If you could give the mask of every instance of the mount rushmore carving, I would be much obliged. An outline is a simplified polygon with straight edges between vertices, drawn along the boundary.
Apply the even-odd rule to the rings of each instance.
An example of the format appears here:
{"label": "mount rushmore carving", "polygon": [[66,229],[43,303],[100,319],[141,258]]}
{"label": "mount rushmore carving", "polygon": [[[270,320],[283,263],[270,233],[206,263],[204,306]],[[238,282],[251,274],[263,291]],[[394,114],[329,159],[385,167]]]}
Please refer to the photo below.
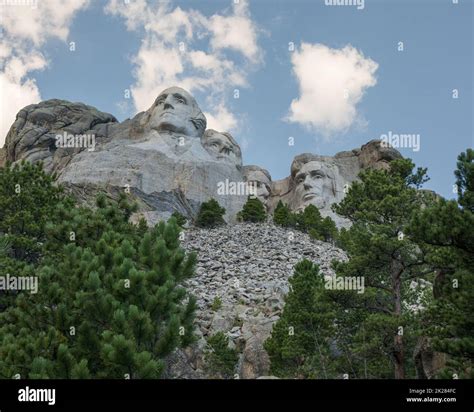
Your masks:
{"label": "mount rushmore carving", "polygon": [[195,216],[201,203],[213,197],[226,209],[226,221],[233,222],[247,199],[249,193],[221,193],[222,182],[246,183],[271,214],[280,200],[289,205],[292,210],[299,211],[312,204],[319,208],[323,216],[331,216],[340,227],[346,223],[331,211],[331,205],[344,197],[345,190],[363,168],[386,168],[391,160],[402,157],[399,152],[374,140],[360,148],[330,156],[322,156],[307,153],[296,156],[291,164],[289,177],[273,182],[269,171],[255,165],[243,166],[241,149],[231,134],[208,129],[206,119],[193,96],[180,87],[170,87],[162,92],[147,111],[137,114],[134,118],[120,122],[113,116],[81,103],[73,103],[55,99],[28,106],[19,112],[6,138],[5,145],[0,151],[0,163],[22,161],[43,161],[46,170],[57,173],[59,182],[85,202],[92,202],[97,191],[106,191],[112,198],[125,189],[138,201],[140,214],[152,223],[170,216],[175,210],[190,218]]}

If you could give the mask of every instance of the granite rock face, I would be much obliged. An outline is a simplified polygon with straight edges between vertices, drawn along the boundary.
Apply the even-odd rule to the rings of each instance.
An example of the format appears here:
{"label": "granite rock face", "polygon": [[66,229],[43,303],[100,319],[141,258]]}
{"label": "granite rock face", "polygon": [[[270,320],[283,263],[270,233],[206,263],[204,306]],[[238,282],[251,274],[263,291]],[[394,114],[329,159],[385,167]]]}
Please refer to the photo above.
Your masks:
{"label": "granite rock face", "polygon": [[334,156],[323,156],[307,153],[296,156],[291,165],[289,177],[273,182],[271,199],[269,208],[272,212],[280,200],[289,205],[291,210],[296,212],[301,211],[310,204],[315,205],[320,211],[323,217],[330,216],[339,227],[347,227],[350,222],[330,210],[332,205],[341,201],[351,184],[358,179],[358,174],[364,169],[370,168],[379,169],[387,169],[391,160],[398,159],[402,157],[398,151],[392,148],[383,147],[380,141],[373,140],[358,149],[338,153]]}
{"label": "granite rock face", "polygon": [[242,156],[240,147],[230,133],[223,132],[221,133],[211,129],[207,129],[204,133],[201,139],[202,146],[213,156],[217,159],[231,163],[238,167],[242,167]]}
{"label": "granite rock face", "polygon": [[232,135],[206,128],[206,119],[195,99],[186,91],[178,87],[170,87],[162,92],[148,110],[120,123],[111,115],[80,103],[71,103],[60,100],[50,100],[26,107],[20,111],[7,136],[5,146],[0,152],[0,165],[8,161],[43,161],[46,169],[57,173],[59,181],[82,201],[93,205],[97,192],[104,191],[114,199],[122,190],[131,194],[139,205],[139,212],[133,218],[145,217],[150,224],[169,217],[174,210],[191,219],[195,217],[202,202],[215,198],[226,210],[225,220],[230,223],[235,223],[237,213],[241,210],[249,195],[257,196],[271,214],[280,200],[288,204],[293,211],[300,211],[310,204],[316,205],[323,216],[330,216],[339,227],[349,225],[348,221],[330,211],[332,204],[339,202],[360,171],[366,168],[386,169],[390,161],[402,157],[395,149],[383,146],[379,141],[371,141],[360,148],[330,156],[323,156],[307,153],[296,156],[289,168],[289,177],[274,182],[268,171],[256,165],[243,166],[241,149]]}
{"label": "granite rock face", "polygon": [[141,216],[145,217],[151,225],[162,219],[167,219],[175,209],[189,218],[194,218],[201,203],[215,197],[226,210],[226,217],[231,223],[247,199],[245,195],[240,196],[225,190],[225,182],[243,182],[244,178],[241,169],[242,162],[239,147],[231,135],[210,130],[206,131],[206,119],[193,97],[182,88],[173,87],[163,91],[148,111],[139,114],[133,119],[121,124],[115,129],[111,140],[100,146],[93,152],[85,152],[78,154],[70,164],[62,171],[59,181],[67,186],[87,186],[99,189],[105,186],[127,191],[139,200]]}
{"label": "granite rock face", "polygon": [[370,168],[386,170],[389,168],[389,164],[392,160],[399,159],[402,157],[399,152],[395,149],[391,147],[387,147],[385,144],[378,140],[373,140],[362,146],[360,151],[358,155],[359,159],[359,164],[361,169]]}
{"label": "granite rock face", "polygon": [[272,181],[270,173],[267,170],[255,165],[249,165],[243,167],[244,179],[253,187],[255,192],[254,194],[264,205],[269,212],[269,203],[270,197],[272,193]]}
{"label": "granite rock face", "polygon": [[94,147],[110,139],[109,127],[118,122],[113,115],[101,112],[94,108],[81,103],[73,103],[62,100],[53,99],[23,108],[18,114],[6,138],[3,150],[3,160],[12,162],[24,160],[33,162],[43,161],[46,170],[58,172],[65,168],[76,154],[84,150],[90,150]]}
{"label": "granite rock face", "polygon": [[[322,277],[335,275],[330,265],[332,260],[346,261],[347,257],[344,252],[331,244],[314,240],[304,233],[288,230],[270,223],[250,224],[239,223],[231,226],[225,226],[207,230],[194,228],[185,230],[182,245],[187,251],[195,251],[198,256],[196,274],[184,284],[197,299],[196,333],[199,338],[197,343],[184,351],[179,349],[170,359],[166,377],[183,377],[206,378],[203,356],[206,340],[212,335],[220,331],[224,332],[229,337],[230,345],[239,353],[239,361],[235,368],[235,373],[241,379],[253,379],[269,375],[269,358],[263,347],[263,343],[270,336],[273,325],[280,317],[284,304],[284,299],[289,290],[288,278],[293,275],[293,268],[295,264],[305,258],[319,265]],[[213,310],[213,302],[217,296],[223,304],[217,309]]]}

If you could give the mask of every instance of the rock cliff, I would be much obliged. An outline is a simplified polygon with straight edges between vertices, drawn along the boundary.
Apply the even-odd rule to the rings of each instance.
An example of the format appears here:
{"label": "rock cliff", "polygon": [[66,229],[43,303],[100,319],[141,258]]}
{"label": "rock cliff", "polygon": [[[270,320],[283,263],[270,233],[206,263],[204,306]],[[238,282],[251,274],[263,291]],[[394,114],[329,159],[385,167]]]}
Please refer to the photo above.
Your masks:
{"label": "rock cliff", "polygon": [[139,215],[145,217],[150,224],[169,217],[174,210],[190,218],[195,216],[201,203],[213,197],[226,209],[226,220],[233,224],[248,195],[255,194],[263,202],[271,214],[280,199],[297,212],[310,204],[316,205],[324,216],[331,216],[339,226],[346,226],[348,222],[331,212],[331,204],[340,201],[360,171],[366,168],[387,168],[390,161],[402,156],[393,148],[383,147],[379,141],[373,140],[359,148],[329,156],[307,153],[296,156],[289,167],[289,177],[273,182],[269,172],[256,165],[243,166],[241,149],[232,135],[206,128],[206,119],[195,99],[186,91],[175,86],[163,91],[148,110],[137,114],[134,118],[120,122],[113,116],[81,103],[72,103],[61,100],[50,100],[26,107],[20,111],[6,138],[5,146],[0,151],[0,164],[24,160],[43,161],[46,169],[57,173],[59,182],[64,185],[82,201],[92,203],[98,191],[105,191],[112,197],[125,190],[133,196],[139,205]]}

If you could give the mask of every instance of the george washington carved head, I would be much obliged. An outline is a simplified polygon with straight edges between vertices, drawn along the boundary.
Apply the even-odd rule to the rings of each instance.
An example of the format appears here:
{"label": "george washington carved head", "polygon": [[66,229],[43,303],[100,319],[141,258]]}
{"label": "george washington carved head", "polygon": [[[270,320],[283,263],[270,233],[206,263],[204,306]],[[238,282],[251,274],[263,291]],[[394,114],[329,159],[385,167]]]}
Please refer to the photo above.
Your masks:
{"label": "george washington carved head", "polygon": [[148,128],[158,131],[160,133],[170,133],[184,136],[201,138],[206,128],[206,119],[199,107],[195,99],[185,90],[179,87],[170,87],[161,92],[151,107],[145,114],[143,121]]}

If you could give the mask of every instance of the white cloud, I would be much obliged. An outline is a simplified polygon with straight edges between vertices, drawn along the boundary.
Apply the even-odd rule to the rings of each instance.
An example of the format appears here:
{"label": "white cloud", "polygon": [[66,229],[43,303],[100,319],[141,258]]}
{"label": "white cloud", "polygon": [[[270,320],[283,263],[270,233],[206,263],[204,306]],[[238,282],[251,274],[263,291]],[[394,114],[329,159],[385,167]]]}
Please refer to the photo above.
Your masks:
{"label": "white cloud", "polygon": [[212,113],[204,112],[207,119],[207,128],[212,129],[219,131],[226,131],[233,130],[237,125],[237,120],[233,113],[231,113],[223,103],[213,108]]}
{"label": "white cloud", "polygon": [[66,42],[72,19],[77,12],[89,4],[89,0],[70,0],[66,3],[62,0],[38,0],[36,7],[21,5],[8,5],[1,6],[2,17],[0,24],[3,35],[0,45],[0,147],[3,146],[5,137],[19,110],[27,105],[35,103],[41,100],[40,92],[35,81],[31,76],[32,72],[45,69],[49,64],[39,48],[50,38],[57,38]]}
{"label": "white cloud", "polygon": [[20,41],[22,40],[31,41],[35,47],[39,47],[49,38],[54,37],[65,41],[69,33],[69,28],[71,20],[77,11],[87,6],[90,0],[69,0],[66,2],[63,0],[37,0],[37,6],[35,7],[24,5],[6,5],[2,6],[2,17],[1,24],[8,35]]}
{"label": "white cloud", "polygon": [[303,43],[300,49],[295,51],[292,57],[293,71],[298,81],[300,96],[292,101],[287,118],[288,121],[301,124],[313,131],[322,133],[326,138],[338,133],[344,133],[354,124],[364,124],[363,120],[357,111],[357,105],[361,100],[366,90],[376,84],[375,73],[379,65],[369,58],[365,58],[361,52],[349,45],[341,49],[332,49],[324,45]]}
{"label": "white cloud", "polygon": [[[143,40],[138,53],[132,58],[135,81],[131,88],[133,100],[136,110],[141,111],[148,109],[158,94],[164,89],[174,85],[182,87],[192,93],[201,92],[206,95],[205,101],[201,103],[208,119],[208,125],[220,131],[231,131],[238,127],[237,117],[225,106],[226,97],[231,96],[234,88],[247,87],[247,72],[262,62],[262,53],[257,44],[258,30],[250,15],[247,2],[242,0],[237,4],[233,4],[232,10],[208,17],[195,10],[184,10],[179,7],[173,8],[170,1],[148,3],[146,0],[138,0],[127,5],[120,0],[110,0],[105,9],[107,13],[123,17],[128,30],[143,31]],[[244,58],[238,65],[226,52],[230,50]]]}
{"label": "white cloud", "polygon": [[254,62],[258,61],[261,56],[257,44],[257,30],[253,21],[251,20],[249,11],[246,3],[242,1],[234,5],[234,15],[229,16],[213,15],[207,24],[212,34],[210,45],[215,50],[219,50],[229,48],[241,52],[245,57]]}
{"label": "white cloud", "polygon": [[[247,2],[243,0],[233,6],[231,11],[207,17],[195,10],[184,10],[179,7],[172,8],[170,1],[150,2],[143,0],[135,0],[127,4],[120,0],[109,0],[105,10],[109,13],[123,17],[128,30],[144,31],[144,37],[139,51],[133,58],[135,82],[132,87],[133,104],[137,110],[147,110],[160,91],[171,85],[178,85],[192,92],[205,92],[206,98],[202,109],[207,109],[211,126],[225,130],[231,130],[237,127],[237,119],[225,105],[225,98],[234,88],[247,87],[247,72],[261,61],[261,52],[257,44],[257,29],[249,14]],[[36,9],[30,6],[2,6],[2,19],[0,24],[3,31],[3,37],[0,43],[0,147],[19,110],[25,106],[41,101],[41,94],[34,78],[34,71],[46,69],[48,62],[40,48],[51,38],[67,41],[70,24],[76,13],[89,5],[90,0],[38,0]],[[229,49],[243,56],[243,64],[237,65],[226,53]],[[185,44],[184,52],[179,49],[179,41]]]}

